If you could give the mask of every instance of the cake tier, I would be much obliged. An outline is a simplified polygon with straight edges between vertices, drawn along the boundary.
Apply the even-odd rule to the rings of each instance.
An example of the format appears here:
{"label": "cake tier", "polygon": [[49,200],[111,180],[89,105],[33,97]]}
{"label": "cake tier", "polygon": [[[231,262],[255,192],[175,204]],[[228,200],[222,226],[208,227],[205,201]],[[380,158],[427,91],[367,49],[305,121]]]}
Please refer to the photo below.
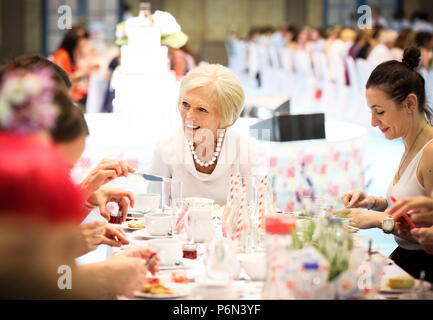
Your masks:
{"label": "cake tier", "polygon": [[168,51],[167,47],[161,46],[154,48],[150,47],[146,48],[139,48],[129,46],[121,46],[121,68],[123,73],[132,74],[167,74],[169,70]]}
{"label": "cake tier", "polygon": [[126,22],[126,33],[128,37],[128,46],[132,48],[156,48],[160,47],[161,43],[161,34],[159,29],[154,27],[143,25],[143,23],[140,19],[136,18],[132,18]]}

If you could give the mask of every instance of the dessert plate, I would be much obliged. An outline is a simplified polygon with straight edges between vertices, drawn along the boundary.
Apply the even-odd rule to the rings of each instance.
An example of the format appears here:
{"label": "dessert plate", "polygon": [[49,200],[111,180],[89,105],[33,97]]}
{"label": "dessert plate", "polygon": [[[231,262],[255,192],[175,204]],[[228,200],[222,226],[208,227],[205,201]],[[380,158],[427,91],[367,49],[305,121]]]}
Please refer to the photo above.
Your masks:
{"label": "dessert plate", "polygon": [[[380,293],[393,294],[399,294],[411,292],[411,291],[419,289],[420,280],[416,279],[415,278],[414,286],[410,288],[404,289],[395,289],[388,286],[387,281],[388,283],[388,278],[383,278],[381,282],[380,291]],[[431,284],[424,280],[423,285],[423,290],[427,290],[431,289]]]}
{"label": "dessert plate", "polygon": [[191,287],[186,284],[168,284],[170,285],[166,285],[166,287],[174,291],[173,293],[169,294],[158,294],[144,293],[139,291],[135,291],[134,293],[135,297],[146,299],[174,299],[186,297],[190,295],[191,295]]}

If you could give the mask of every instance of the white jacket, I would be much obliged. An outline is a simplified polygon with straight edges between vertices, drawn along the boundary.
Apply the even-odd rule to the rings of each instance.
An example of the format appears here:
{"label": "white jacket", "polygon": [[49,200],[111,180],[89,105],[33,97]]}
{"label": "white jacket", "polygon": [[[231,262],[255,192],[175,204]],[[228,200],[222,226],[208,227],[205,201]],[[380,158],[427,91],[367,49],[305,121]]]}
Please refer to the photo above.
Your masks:
{"label": "white jacket", "polygon": [[228,128],[223,142],[222,149],[215,168],[211,174],[204,174],[197,171],[195,167],[189,146],[182,129],[177,130],[170,138],[158,142],[154,152],[153,158],[148,172],[151,174],[162,176],[182,181],[183,197],[202,197],[214,199],[216,204],[224,205],[227,199],[228,187],[230,178],[230,174],[253,175],[262,175],[267,174],[267,164],[264,157],[258,151],[257,141],[250,137],[240,135],[237,131],[232,128]]}

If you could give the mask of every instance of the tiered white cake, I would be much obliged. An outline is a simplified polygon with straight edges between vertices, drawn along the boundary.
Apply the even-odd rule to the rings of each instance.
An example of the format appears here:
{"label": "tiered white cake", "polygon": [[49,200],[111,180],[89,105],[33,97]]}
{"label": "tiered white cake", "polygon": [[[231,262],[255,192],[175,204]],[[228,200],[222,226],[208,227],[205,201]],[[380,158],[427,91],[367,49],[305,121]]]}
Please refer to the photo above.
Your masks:
{"label": "tiered white cake", "polygon": [[128,45],[121,47],[121,64],[114,72],[112,83],[115,90],[115,98],[113,102],[113,112],[128,115],[129,121],[140,121],[144,126],[147,122],[152,123],[161,123],[161,127],[173,127],[173,122],[178,122],[177,102],[179,87],[174,74],[170,72],[167,46],[161,46],[161,34],[159,29],[149,24],[149,20],[140,16],[126,20],[126,33],[128,37]]}
{"label": "tiered white cake", "polygon": [[128,36],[128,45],[121,47],[121,68],[122,72],[130,74],[158,74],[156,75],[166,74],[169,70],[168,51],[166,46],[161,46],[161,34],[159,28],[148,26],[144,23],[145,20],[138,17],[126,20],[126,32]]}

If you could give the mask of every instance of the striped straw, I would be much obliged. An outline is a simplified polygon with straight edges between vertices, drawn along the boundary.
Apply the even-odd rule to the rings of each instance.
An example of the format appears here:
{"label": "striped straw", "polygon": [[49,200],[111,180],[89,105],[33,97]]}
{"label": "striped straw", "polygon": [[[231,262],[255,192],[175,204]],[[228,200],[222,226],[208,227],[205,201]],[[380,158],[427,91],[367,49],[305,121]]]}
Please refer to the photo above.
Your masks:
{"label": "striped straw", "polygon": [[264,193],[262,192],[260,192],[259,199],[258,207],[259,219],[259,223],[258,227],[261,229],[264,229],[265,225],[265,218],[264,201]]}
{"label": "striped straw", "polygon": [[242,231],[243,230],[245,229],[245,224],[244,217],[246,201],[246,184],[243,184],[242,187],[241,193],[240,206],[238,214],[237,226],[236,231],[236,239],[239,239]]}

